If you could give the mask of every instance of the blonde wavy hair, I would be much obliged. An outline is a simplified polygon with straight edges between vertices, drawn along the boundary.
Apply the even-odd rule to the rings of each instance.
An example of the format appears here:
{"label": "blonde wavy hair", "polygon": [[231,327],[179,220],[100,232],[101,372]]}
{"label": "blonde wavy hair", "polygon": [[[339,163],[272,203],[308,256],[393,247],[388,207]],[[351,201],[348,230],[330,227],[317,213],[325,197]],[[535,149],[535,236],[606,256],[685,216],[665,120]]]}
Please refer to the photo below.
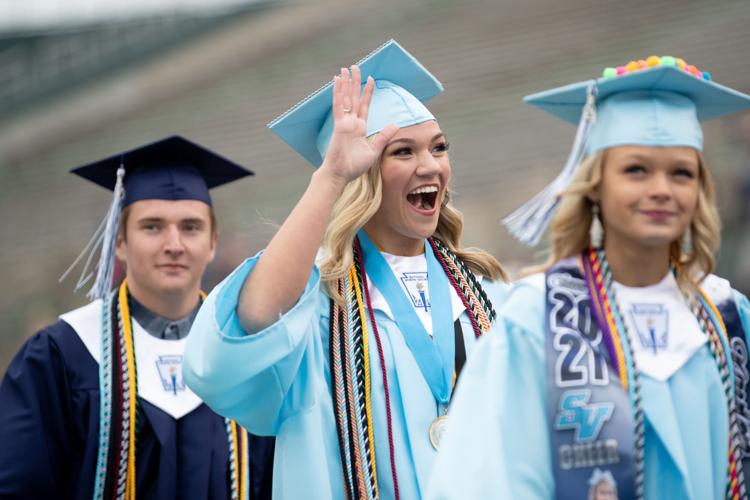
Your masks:
{"label": "blonde wavy hair", "polygon": [[[603,167],[606,161],[606,149],[584,160],[578,168],[571,184],[561,195],[560,204],[550,226],[550,255],[544,264],[524,269],[522,275],[545,271],[560,260],[577,255],[591,245],[589,233],[593,215],[590,195],[596,191],[601,183]],[[719,249],[721,224],[716,203],[715,184],[702,153],[698,152],[699,180],[699,191],[696,209],[690,225],[692,248],[691,253],[685,253],[681,240],[672,241],[670,248],[671,259],[679,265],[677,279],[680,287],[684,290],[696,285],[715,269],[714,253]]]}
{"label": "blonde wavy hair", "polygon": [[[336,286],[336,281],[344,276],[353,262],[353,241],[358,231],[369,221],[379,208],[382,200],[381,157],[369,171],[349,183],[334,206],[331,219],[328,225],[323,242],[325,254],[320,264],[322,279],[330,296],[338,300],[344,300],[339,296]],[[508,276],[499,262],[487,252],[473,248],[461,248],[460,242],[463,226],[463,214],[449,202],[449,192],[447,192],[439,212],[438,223],[433,236],[441,241],[468,266],[471,271],[493,280],[501,279],[508,282]]]}

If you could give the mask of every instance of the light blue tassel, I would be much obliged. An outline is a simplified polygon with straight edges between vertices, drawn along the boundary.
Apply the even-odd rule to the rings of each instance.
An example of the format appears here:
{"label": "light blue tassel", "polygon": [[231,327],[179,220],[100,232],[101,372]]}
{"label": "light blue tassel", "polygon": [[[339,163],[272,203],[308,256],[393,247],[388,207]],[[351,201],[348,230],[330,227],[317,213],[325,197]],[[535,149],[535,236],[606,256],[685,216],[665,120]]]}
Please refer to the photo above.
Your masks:
{"label": "light blue tassel", "polygon": [[556,178],[540,192],[529,201],[501,220],[512,235],[525,245],[530,246],[537,245],[549,224],[560,201],[560,194],[569,186],[576,171],[583,157],[587,139],[596,120],[596,111],[595,107],[598,88],[595,81],[588,86],[586,103],[583,109],[572,148],[564,168]]}
{"label": "light blue tassel", "polygon": [[76,292],[82,288],[94,275],[94,271],[89,271],[92,261],[99,249],[99,259],[96,271],[96,276],[91,289],[87,294],[88,298],[93,301],[103,297],[110,291],[114,269],[116,240],[124,196],[124,182],[125,170],[122,164],[117,171],[117,178],[112,203],[106,215],[83,250],[59,279],[61,283],[79,263],[86,256],[86,260],[75,287]]}

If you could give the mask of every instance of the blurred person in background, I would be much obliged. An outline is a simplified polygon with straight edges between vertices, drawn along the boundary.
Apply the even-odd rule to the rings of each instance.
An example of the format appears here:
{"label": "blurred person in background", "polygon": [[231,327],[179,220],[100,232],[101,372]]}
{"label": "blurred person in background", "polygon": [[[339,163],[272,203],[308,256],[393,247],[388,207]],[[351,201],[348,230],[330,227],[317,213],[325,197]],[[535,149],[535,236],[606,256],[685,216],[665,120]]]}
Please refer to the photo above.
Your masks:
{"label": "blurred person in background", "polygon": [[[111,209],[84,255],[101,244],[101,255],[90,304],[62,315],[59,320],[28,339],[11,363],[0,386],[0,498],[58,498],[62,499],[121,498],[198,499],[270,498],[273,439],[253,436],[239,425],[214,413],[183,383],[181,362],[189,330],[204,296],[199,286],[206,266],[214,257],[218,234],[209,189],[253,173],[182,137],[175,136],[72,170],[76,174],[115,192]],[[110,291],[116,256],[125,267],[125,279],[116,290]]]}
{"label": "blurred person in background", "polygon": [[585,499],[595,477],[604,477],[617,488],[607,491],[607,498],[654,500],[668,498],[693,499],[746,498],[749,409],[747,403],[748,366],[747,335],[750,328],[750,302],[724,279],[712,274],[719,244],[720,224],[711,172],[704,158],[701,121],[750,108],[750,96],[709,81],[711,76],[677,58],[656,56],[618,68],[608,68],[601,79],[574,84],[526,97],[526,101],[579,126],[573,151],[559,180],[506,220],[512,232],[525,243],[535,243],[553,215],[550,237],[552,245],[549,260],[515,285],[498,313],[500,328],[482,340],[467,363],[451,409],[444,443],[434,469],[428,498],[445,499],[493,498]]}
{"label": "blurred person in background", "polygon": [[437,121],[422,102],[443,91],[441,84],[415,59],[392,39],[296,106],[268,126],[317,168],[305,193],[263,253],[248,260],[208,296],[194,324],[186,349],[185,376],[188,385],[218,412],[235,419],[250,430],[277,436],[273,497],[284,499],[399,498],[420,499],[438,448],[454,383],[476,338],[493,328],[494,310],[505,296],[504,271],[494,258],[481,250],[461,248],[462,216],[448,200],[451,171],[447,140]]}

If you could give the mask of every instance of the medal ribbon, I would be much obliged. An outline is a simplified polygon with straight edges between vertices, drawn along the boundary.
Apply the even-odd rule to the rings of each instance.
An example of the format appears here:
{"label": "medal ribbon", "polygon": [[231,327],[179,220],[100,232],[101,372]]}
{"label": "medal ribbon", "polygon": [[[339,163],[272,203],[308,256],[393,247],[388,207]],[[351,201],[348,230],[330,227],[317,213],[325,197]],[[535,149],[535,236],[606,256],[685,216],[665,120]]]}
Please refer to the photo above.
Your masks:
{"label": "medal ribbon", "polygon": [[427,262],[428,286],[431,303],[431,313],[433,334],[431,338],[399,284],[391,268],[385,259],[363,230],[357,233],[363,254],[364,264],[367,275],[384,297],[390,308],[401,332],[436,400],[442,404],[447,404],[450,400],[453,379],[455,350],[450,293],[450,284],[429,243],[425,242],[425,255]]}

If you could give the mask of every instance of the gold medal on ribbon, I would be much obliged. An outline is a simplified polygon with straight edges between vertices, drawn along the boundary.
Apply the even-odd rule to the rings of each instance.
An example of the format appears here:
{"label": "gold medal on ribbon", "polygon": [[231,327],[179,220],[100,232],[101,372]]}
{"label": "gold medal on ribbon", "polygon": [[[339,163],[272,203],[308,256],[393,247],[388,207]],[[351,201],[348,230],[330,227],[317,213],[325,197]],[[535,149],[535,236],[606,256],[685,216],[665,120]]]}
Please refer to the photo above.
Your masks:
{"label": "gold medal on ribbon", "polygon": [[436,418],[431,424],[429,428],[429,439],[434,449],[438,450],[445,431],[445,427],[448,419],[447,415],[443,415]]}

